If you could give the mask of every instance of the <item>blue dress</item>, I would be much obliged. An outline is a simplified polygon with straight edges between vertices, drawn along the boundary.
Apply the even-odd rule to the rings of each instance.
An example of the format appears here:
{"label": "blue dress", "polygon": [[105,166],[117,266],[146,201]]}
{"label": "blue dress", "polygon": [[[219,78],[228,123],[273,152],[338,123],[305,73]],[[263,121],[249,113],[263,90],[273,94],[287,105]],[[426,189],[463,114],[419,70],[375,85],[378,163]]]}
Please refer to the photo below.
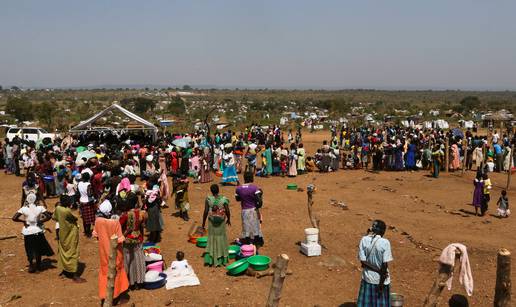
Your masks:
{"label": "blue dress", "polygon": [[224,161],[224,165],[222,181],[220,182],[224,183],[237,182],[239,181],[235,164],[234,163],[234,158],[231,153],[231,155],[225,155],[223,161]]}
{"label": "blue dress", "polygon": [[406,164],[407,169],[415,169],[416,165],[415,157],[416,155],[416,145],[414,144],[409,144],[408,146],[406,163],[407,165]]}

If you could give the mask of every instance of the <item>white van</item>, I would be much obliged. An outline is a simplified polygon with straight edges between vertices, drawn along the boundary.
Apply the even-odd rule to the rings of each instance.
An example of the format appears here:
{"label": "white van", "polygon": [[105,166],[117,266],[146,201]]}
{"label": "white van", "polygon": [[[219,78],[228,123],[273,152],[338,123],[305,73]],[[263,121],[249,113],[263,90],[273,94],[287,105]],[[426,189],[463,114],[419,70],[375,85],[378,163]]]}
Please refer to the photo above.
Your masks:
{"label": "white van", "polygon": [[55,137],[55,134],[49,133],[45,130],[41,128],[35,127],[12,127],[7,130],[6,137],[11,141],[17,136],[22,139],[37,142],[42,140],[45,138],[49,138],[53,141]]}

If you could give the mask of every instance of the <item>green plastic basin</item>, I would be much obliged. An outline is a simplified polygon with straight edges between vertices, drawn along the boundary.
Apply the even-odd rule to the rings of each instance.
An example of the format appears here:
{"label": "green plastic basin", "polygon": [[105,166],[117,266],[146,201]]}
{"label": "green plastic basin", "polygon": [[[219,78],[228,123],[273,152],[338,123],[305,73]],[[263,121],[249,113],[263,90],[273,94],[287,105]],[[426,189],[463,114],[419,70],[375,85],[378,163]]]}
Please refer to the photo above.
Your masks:
{"label": "green plastic basin", "polygon": [[287,184],[287,189],[290,190],[297,190],[298,186],[297,184]]}
{"label": "green plastic basin", "polygon": [[271,258],[267,256],[261,255],[256,255],[248,258],[247,259],[247,260],[253,269],[257,271],[261,271],[266,270],[271,262]]}
{"label": "green plastic basin", "polygon": [[228,270],[228,274],[233,276],[238,275],[246,271],[249,266],[249,261],[248,263],[247,259],[243,259],[236,261],[225,268]]}
{"label": "green plastic basin", "polygon": [[199,239],[198,237],[196,244],[198,247],[202,247],[203,248],[207,247],[207,245],[208,237],[200,237]]}
{"label": "green plastic basin", "polygon": [[240,247],[236,245],[230,245],[228,248],[229,258],[232,259],[236,258],[236,257],[240,251]]}

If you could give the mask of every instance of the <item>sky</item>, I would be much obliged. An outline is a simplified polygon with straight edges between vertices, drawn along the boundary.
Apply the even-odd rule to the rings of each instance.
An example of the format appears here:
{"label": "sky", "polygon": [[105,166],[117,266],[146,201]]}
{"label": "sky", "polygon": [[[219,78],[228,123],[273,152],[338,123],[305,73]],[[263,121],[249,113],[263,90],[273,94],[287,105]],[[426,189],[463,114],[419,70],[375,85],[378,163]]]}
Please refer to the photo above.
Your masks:
{"label": "sky", "polygon": [[429,1],[407,0],[263,0],[191,1],[71,0],[33,1],[17,0],[0,2],[0,85],[31,87],[71,87],[113,85],[136,85],[149,84],[167,86],[183,85],[225,87],[312,88],[444,89],[516,90],[516,0],[435,0]]}

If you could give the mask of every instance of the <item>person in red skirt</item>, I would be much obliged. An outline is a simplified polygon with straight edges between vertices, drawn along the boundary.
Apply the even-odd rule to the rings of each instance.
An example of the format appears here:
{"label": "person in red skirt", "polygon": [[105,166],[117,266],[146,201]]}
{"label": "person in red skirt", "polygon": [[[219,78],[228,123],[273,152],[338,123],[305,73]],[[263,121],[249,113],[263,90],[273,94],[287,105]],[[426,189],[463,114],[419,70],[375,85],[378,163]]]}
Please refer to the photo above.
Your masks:
{"label": "person in red skirt", "polygon": [[93,192],[90,181],[90,175],[87,171],[81,174],[81,180],[78,184],[78,189],[80,196],[79,203],[80,201],[80,209],[81,217],[83,221],[84,233],[86,237],[92,237],[92,226],[95,222],[95,211],[96,213],[95,205],[95,200],[93,196]]}

